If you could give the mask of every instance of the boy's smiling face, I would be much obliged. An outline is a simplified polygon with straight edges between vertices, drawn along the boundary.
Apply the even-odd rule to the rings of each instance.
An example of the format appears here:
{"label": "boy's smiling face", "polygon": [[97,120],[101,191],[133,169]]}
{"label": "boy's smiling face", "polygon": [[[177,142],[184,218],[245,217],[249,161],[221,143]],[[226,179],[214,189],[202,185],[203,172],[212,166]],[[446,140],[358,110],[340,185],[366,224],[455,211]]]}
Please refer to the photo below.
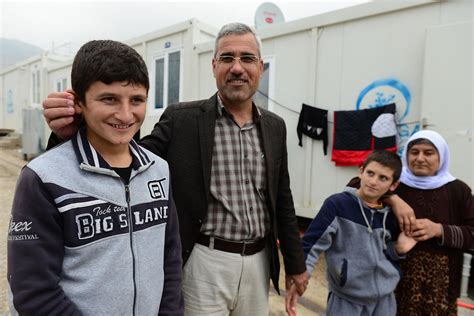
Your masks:
{"label": "boy's smiling face", "polygon": [[386,192],[395,190],[399,182],[393,182],[393,178],[394,172],[391,168],[385,166],[375,161],[371,161],[365,168],[361,169],[359,176],[360,180],[360,187],[357,192],[361,199],[368,203],[377,203],[378,201]]}
{"label": "boy's smiling face", "polygon": [[137,131],[139,130],[145,117],[147,94],[146,88],[141,85],[134,85],[127,82],[113,82],[107,85],[99,80],[90,85],[85,95],[85,104],[81,103],[76,106],[77,111],[83,114],[87,127],[87,136],[89,141],[98,152],[105,152],[116,151],[121,147],[128,150],[128,144]]}

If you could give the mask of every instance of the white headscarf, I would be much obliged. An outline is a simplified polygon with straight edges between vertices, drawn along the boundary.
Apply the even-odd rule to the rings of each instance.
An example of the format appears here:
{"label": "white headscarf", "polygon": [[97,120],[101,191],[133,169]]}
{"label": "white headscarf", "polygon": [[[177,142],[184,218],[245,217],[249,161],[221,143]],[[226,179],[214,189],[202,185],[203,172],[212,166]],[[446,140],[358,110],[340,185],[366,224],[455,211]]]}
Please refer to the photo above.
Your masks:
{"label": "white headscarf", "polygon": [[[412,135],[407,142],[402,155],[402,160],[403,166],[400,181],[405,184],[411,187],[421,189],[435,189],[457,179],[449,173],[450,152],[447,144],[443,137],[435,131],[427,130],[422,130]],[[408,166],[407,156],[409,144],[416,139],[427,139],[435,146],[438,152],[440,160],[440,168],[434,176],[417,176],[412,173]]]}

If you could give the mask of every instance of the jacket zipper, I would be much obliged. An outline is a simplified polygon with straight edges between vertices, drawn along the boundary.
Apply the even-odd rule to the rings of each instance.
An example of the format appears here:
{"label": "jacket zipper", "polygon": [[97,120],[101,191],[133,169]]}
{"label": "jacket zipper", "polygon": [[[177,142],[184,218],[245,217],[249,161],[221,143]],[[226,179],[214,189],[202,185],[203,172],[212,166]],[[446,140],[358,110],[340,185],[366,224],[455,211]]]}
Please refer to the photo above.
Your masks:
{"label": "jacket zipper", "polygon": [[125,195],[127,204],[129,219],[129,226],[130,244],[132,257],[133,277],[133,298],[132,315],[135,315],[136,297],[136,283],[135,276],[136,272],[135,261],[135,257],[133,247],[133,221],[131,209],[130,204],[130,193],[129,186],[127,183],[125,186]]}

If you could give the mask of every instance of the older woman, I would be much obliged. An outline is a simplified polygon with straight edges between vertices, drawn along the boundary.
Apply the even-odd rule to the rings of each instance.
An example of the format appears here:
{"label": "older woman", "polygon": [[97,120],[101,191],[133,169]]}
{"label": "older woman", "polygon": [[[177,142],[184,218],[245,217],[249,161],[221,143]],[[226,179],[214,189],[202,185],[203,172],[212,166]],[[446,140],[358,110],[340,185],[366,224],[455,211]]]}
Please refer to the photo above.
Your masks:
{"label": "older woman", "polygon": [[450,156],[448,146],[443,137],[434,131],[424,130],[414,134],[409,140],[402,156],[403,166],[400,185],[397,190],[397,194],[413,208],[417,219],[412,224],[412,235],[418,242],[414,249],[406,255],[406,260],[401,262],[403,277],[397,288],[396,295],[399,315],[457,315],[456,300],[459,296],[462,267],[463,251],[474,247],[474,203],[470,188],[463,182],[452,176],[448,171]]}

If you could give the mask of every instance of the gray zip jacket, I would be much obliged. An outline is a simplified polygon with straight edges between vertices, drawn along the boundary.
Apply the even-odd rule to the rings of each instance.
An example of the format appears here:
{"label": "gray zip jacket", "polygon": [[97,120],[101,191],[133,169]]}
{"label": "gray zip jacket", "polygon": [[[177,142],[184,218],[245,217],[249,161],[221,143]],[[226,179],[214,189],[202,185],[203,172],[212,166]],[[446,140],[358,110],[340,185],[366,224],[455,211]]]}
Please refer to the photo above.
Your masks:
{"label": "gray zip jacket", "polygon": [[128,186],[94,149],[87,140],[84,130],[80,130],[72,139],[36,158],[23,169],[18,181],[12,211],[8,240],[8,279],[11,291],[12,312],[32,315],[183,315],[183,301],[181,293],[181,277],[182,261],[177,214],[171,194],[168,165],[165,161],[132,141],[129,145],[133,158],[130,180]]}
{"label": "gray zip jacket", "polygon": [[307,270],[311,274],[321,253],[325,252],[329,290],[340,297],[357,304],[370,304],[379,298],[393,293],[400,278],[400,273],[397,265],[394,261],[400,259],[395,250],[395,243],[399,233],[397,221],[395,217],[388,207],[380,209],[372,209],[366,206],[358,197],[354,188],[347,188],[344,192],[332,195],[324,203],[320,211],[307,230],[303,238],[303,245]]}

